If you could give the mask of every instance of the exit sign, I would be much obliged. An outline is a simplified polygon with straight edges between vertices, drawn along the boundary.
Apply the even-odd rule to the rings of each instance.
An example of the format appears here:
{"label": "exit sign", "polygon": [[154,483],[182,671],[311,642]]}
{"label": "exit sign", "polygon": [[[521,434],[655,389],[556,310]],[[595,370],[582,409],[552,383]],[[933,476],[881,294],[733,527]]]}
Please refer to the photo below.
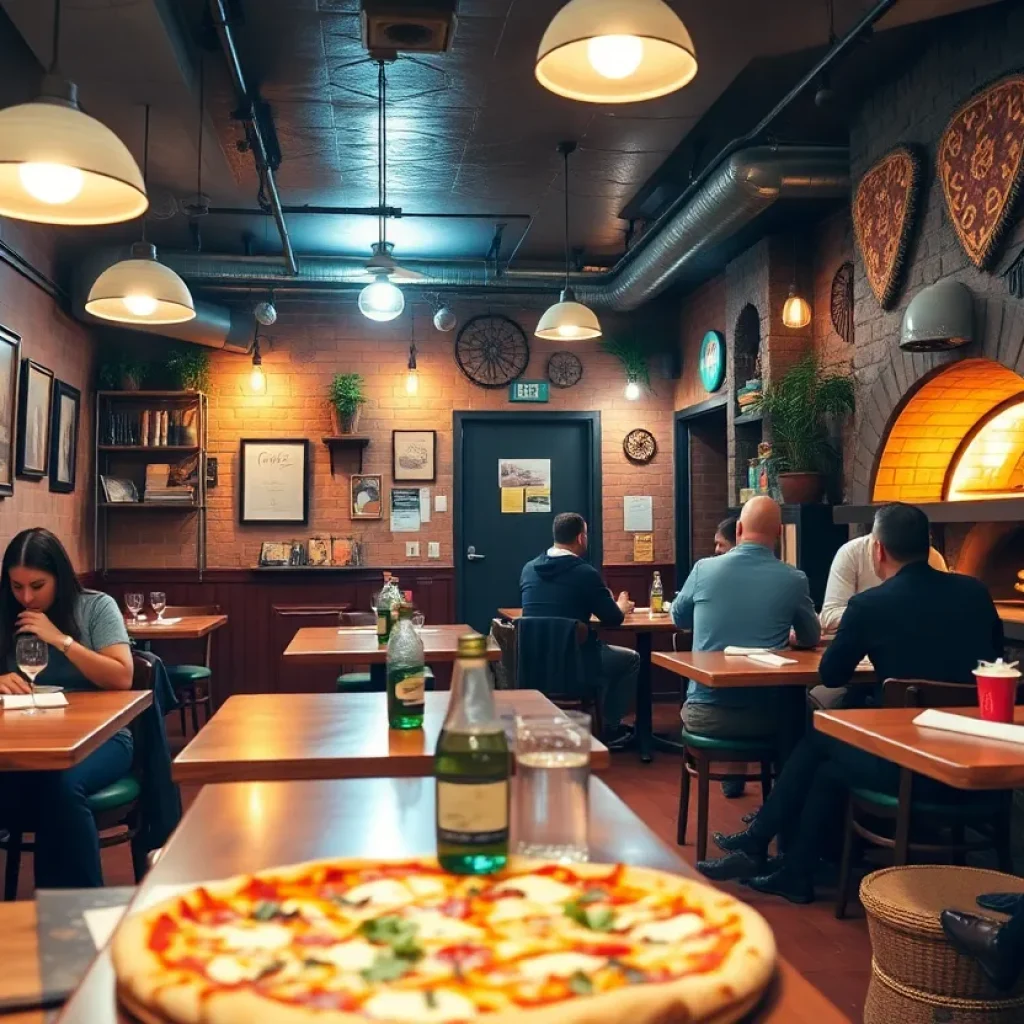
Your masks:
{"label": "exit sign", "polygon": [[514,402],[522,402],[545,403],[549,401],[549,383],[545,381],[516,381],[509,385],[509,401]]}

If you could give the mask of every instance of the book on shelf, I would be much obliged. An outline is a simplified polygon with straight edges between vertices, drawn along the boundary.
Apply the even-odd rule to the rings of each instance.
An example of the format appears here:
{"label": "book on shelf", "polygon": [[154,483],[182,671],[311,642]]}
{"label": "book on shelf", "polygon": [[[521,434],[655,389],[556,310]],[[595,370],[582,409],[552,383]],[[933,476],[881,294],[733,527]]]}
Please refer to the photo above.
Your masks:
{"label": "book on shelf", "polygon": [[100,443],[107,446],[135,447],[198,446],[198,408],[176,409],[149,409],[121,412],[108,408],[103,422]]}

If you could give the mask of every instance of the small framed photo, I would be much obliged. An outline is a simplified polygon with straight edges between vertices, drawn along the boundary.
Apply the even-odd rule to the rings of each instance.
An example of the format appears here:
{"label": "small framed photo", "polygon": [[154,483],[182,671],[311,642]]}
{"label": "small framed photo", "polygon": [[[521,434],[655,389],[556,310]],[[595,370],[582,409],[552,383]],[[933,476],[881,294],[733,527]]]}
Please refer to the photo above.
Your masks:
{"label": "small framed photo", "polygon": [[331,563],[333,566],[346,567],[360,566],[361,562],[361,543],[350,535],[343,537],[332,537]]}
{"label": "small framed photo", "polygon": [[17,463],[17,475],[31,479],[41,479],[48,473],[49,441],[51,421],[51,404],[54,376],[52,371],[29,359],[23,359],[21,369]]}
{"label": "small framed photo", "polygon": [[330,564],[330,539],[321,537],[311,537],[308,541],[308,565],[313,566],[326,566]]}
{"label": "small framed photo", "polygon": [[49,476],[49,488],[51,492],[71,493],[75,490],[81,398],[80,391],[60,380],[55,380],[54,384],[50,433]]}
{"label": "small framed photo", "polygon": [[13,496],[15,475],[20,357],[21,341],[20,336],[0,326],[0,498]]}
{"label": "small framed photo", "polygon": [[309,516],[309,444],[308,440],[241,439],[239,486],[240,496],[239,523],[279,524],[307,524]]}
{"label": "small framed photo", "polygon": [[100,481],[108,504],[134,503],[140,500],[136,485],[133,480],[100,475]]}
{"label": "small framed photo", "polygon": [[289,566],[292,553],[292,542],[263,542],[261,546],[260,561],[260,566]]}
{"label": "small framed photo", "polygon": [[383,480],[382,475],[378,474],[373,475],[353,474],[350,479],[350,518],[355,519],[381,519],[383,514]]}
{"label": "small framed photo", "polygon": [[434,482],[436,478],[436,458],[437,436],[434,430],[393,430],[392,473],[395,482]]}

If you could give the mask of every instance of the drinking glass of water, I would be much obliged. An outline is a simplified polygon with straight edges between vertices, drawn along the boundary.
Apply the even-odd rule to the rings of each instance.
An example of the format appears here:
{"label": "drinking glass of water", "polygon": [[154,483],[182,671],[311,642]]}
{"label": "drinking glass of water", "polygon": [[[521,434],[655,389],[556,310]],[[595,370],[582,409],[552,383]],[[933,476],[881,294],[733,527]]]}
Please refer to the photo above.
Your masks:
{"label": "drinking glass of water", "polygon": [[162,592],[151,592],[149,596],[150,598],[150,604],[157,616],[158,625],[162,620],[163,613],[166,606],[166,594]]}
{"label": "drinking glass of water", "polygon": [[415,611],[411,618],[412,626],[418,631],[424,627],[425,623],[425,615],[419,611]]}
{"label": "drinking glass of water", "polygon": [[139,620],[139,615],[144,605],[144,597],[142,593],[137,593],[131,592],[125,594],[125,604],[132,616],[132,620],[133,624],[137,624]]}
{"label": "drinking glass of water", "polygon": [[48,663],[48,648],[46,643],[32,634],[22,634],[17,637],[16,643],[15,658],[18,669],[29,681],[31,690],[32,707],[25,709],[26,714],[35,714],[38,710],[35,697],[35,679],[46,667]]}
{"label": "drinking glass of water", "polygon": [[513,801],[513,831],[516,853],[522,856],[565,862],[579,862],[588,860],[588,789],[591,741],[590,716],[579,712],[561,712],[555,715],[518,716],[515,744],[516,771]]}

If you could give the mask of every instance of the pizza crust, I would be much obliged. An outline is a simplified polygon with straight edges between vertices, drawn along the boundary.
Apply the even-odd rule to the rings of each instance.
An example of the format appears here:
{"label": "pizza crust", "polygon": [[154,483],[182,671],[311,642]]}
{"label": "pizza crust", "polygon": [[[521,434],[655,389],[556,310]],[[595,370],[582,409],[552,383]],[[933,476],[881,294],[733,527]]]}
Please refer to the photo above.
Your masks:
{"label": "pizza crust", "polygon": [[[742,1018],[758,1001],[774,973],[776,951],[774,938],[765,920],[752,908],[702,883],[645,867],[623,866],[621,882],[650,891],[672,892],[685,891],[690,901],[701,907],[712,923],[731,916],[739,919],[741,936],[717,970],[661,983],[640,984],[592,996],[583,996],[542,1007],[479,1015],[480,1024],[690,1024],[729,1024]],[[142,1024],[245,1024],[268,1019],[268,1001],[248,989],[227,990],[200,998],[200,986],[190,979],[176,980],[148,947],[147,938],[152,922],[165,912],[175,916],[182,894],[127,917],[116,932],[111,948],[120,1001]],[[255,876],[294,881],[327,866],[354,870],[380,868],[383,861],[364,859],[314,861],[204,885],[212,895],[230,897],[246,887]],[[273,1024],[367,1024],[367,1016],[341,1011],[314,1010],[273,1001]],[[615,865],[583,864],[570,866],[574,875],[596,881],[610,876],[616,869]],[[412,873],[437,871],[437,862],[429,859],[402,859]],[[517,861],[502,876],[510,879],[540,867],[539,863]]]}

